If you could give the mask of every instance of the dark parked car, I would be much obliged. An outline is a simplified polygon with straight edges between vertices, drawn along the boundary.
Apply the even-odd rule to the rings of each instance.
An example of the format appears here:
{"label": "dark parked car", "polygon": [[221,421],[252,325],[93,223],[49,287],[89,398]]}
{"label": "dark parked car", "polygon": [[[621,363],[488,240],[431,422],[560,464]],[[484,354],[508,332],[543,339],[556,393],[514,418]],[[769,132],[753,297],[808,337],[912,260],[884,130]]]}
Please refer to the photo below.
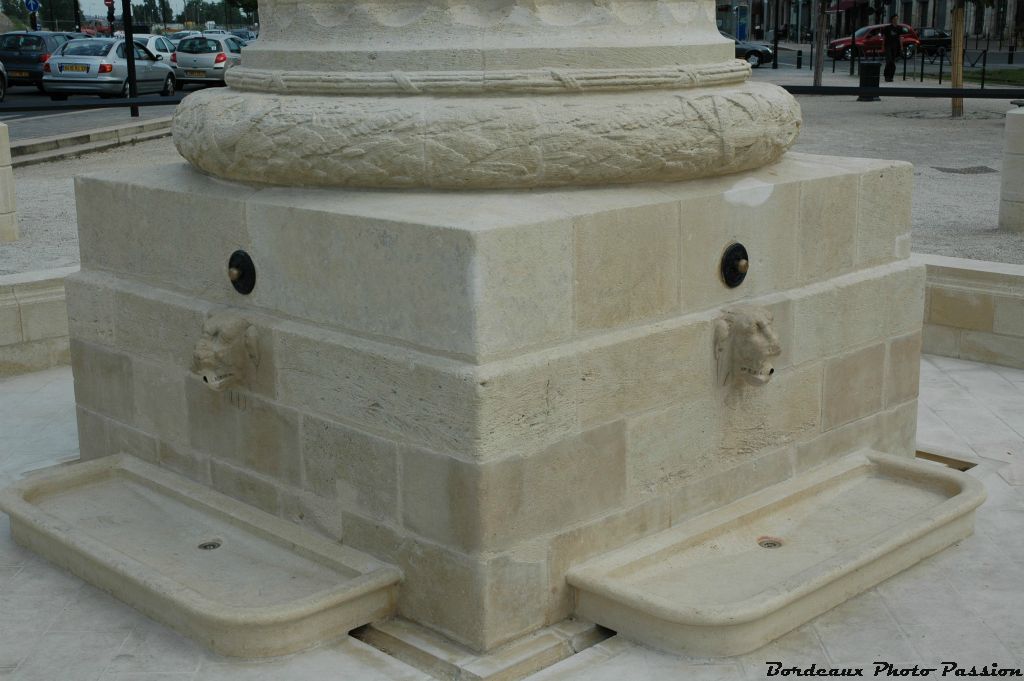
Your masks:
{"label": "dark parked car", "polygon": [[763,64],[770,64],[774,59],[774,55],[771,48],[768,45],[738,40],[733,36],[724,32],[720,32],[722,36],[734,41],[735,45],[735,56],[739,59],[743,59],[749,63],[752,67],[756,68]]}
{"label": "dark parked car", "polygon": [[920,40],[920,49],[930,56],[935,54],[948,52],[951,49],[952,37],[950,33],[942,29],[927,27],[916,29]]}
{"label": "dark parked car", "polygon": [[[856,49],[859,55],[881,55],[883,51],[883,39],[882,30],[887,24],[878,24],[860,28],[853,34],[856,41]],[[900,24],[901,30],[901,44],[903,56],[909,58],[914,55],[920,42],[919,38],[913,28],[905,24]],[[832,41],[828,46],[827,53],[829,57],[838,59],[849,60],[853,53],[849,36]]]}
{"label": "dark parked car", "polygon": [[0,35],[0,60],[6,68],[9,85],[34,85],[40,89],[43,76],[43,67],[53,53],[68,40],[63,34],[48,32],[22,32],[7,33]]}

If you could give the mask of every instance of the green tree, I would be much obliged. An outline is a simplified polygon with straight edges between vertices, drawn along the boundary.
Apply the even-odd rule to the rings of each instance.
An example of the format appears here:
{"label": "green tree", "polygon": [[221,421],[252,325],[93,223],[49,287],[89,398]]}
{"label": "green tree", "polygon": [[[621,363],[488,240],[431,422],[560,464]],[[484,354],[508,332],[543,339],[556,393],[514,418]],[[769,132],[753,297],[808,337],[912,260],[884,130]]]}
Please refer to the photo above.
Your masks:
{"label": "green tree", "polygon": [[11,19],[15,24],[19,23],[25,26],[29,26],[29,14],[22,0],[0,0],[0,11]]}

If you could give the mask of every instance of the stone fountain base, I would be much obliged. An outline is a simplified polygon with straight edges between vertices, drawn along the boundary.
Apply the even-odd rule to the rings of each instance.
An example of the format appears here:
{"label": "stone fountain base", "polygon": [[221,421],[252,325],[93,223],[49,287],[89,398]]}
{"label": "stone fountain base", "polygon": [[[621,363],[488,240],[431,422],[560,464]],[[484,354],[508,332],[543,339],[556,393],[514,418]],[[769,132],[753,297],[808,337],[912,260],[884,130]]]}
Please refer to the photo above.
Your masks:
{"label": "stone fountain base", "polygon": [[[755,171],[693,182],[588,189],[460,192],[259,188],[212,179],[182,163],[77,180],[82,271],[66,282],[83,459],[124,451],[397,566],[404,573],[396,613],[481,654],[566,619],[575,607],[566,575],[573,566],[867,447],[905,457],[913,456],[924,269],[909,262],[911,167],[900,163],[788,154],[781,162]],[[780,350],[760,387],[723,377],[716,352],[724,311],[741,302],[770,322]],[[721,256],[738,241],[748,252],[746,279],[733,289],[722,281]],[[234,272],[236,284],[255,284],[248,295],[236,291],[228,274],[240,250],[250,255],[254,273]]]}

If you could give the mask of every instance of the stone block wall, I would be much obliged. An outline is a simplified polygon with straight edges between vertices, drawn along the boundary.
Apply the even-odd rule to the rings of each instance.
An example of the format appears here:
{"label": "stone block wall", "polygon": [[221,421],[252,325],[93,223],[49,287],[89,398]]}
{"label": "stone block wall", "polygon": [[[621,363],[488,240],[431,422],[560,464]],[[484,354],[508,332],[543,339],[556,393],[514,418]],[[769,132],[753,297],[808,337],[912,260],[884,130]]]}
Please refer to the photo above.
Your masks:
{"label": "stone block wall", "polygon": [[0,243],[12,241],[18,239],[19,233],[16,217],[15,188],[11,156],[9,134],[7,125],[0,123]]}
{"label": "stone block wall", "polygon": [[927,284],[924,333],[924,351],[933,354],[1024,369],[1024,266],[921,254],[914,254],[914,261],[927,267]]}
{"label": "stone block wall", "polygon": [[1006,116],[1005,129],[1006,134],[1001,179],[999,225],[1001,229],[1017,232],[1024,232],[1024,108],[1017,108],[1008,112]]}
{"label": "stone block wall", "polygon": [[[180,165],[78,182],[83,271],[67,281],[82,458],[126,451],[397,564],[405,573],[399,612],[475,649],[485,650],[569,615],[573,605],[563,577],[570,566],[865,446],[913,455],[924,269],[908,261],[911,172],[907,164],[790,155],[781,164],[743,175],[675,185],[520,193],[399,193],[254,189],[212,181]],[[766,387],[718,386],[713,356],[713,323],[724,305],[739,301],[769,307],[784,350]],[[229,307],[256,327],[260,362],[243,387],[214,393],[190,372],[191,356],[207,314]],[[720,254],[735,239],[747,245],[752,265],[744,285],[728,290],[717,277]],[[237,294],[226,280],[226,259],[237,248],[247,249],[257,265],[257,287],[249,297]],[[148,209],[114,226],[103,206],[125,200]]]}
{"label": "stone block wall", "polygon": [[78,268],[59,269],[0,276],[0,377],[45,369],[69,362],[69,346],[67,312],[65,304],[64,277]]}

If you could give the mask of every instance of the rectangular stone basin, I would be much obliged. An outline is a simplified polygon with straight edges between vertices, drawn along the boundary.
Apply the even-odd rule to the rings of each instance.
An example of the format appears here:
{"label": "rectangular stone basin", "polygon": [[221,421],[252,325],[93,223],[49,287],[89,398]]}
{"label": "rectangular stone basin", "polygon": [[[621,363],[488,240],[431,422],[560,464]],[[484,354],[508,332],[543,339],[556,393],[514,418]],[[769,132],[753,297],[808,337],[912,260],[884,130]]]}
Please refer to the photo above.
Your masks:
{"label": "rectangular stone basin", "polygon": [[937,465],[865,450],[846,456],[830,465],[785,482],[573,568],[566,579],[575,590],[577,614],[651,647],[692,655],[727,656],[749,652],[964,537],[973,531],[973,511],[986,498],[982,485],[969,475]]}
{"label": "rectangular stone basin", "polygon": [[352,629],[390,614],[396,602],[400,571],[365,554],[321,538],[301,528],[179,476],[124,454],[42,472],[0,492],[0,508],[11,516],[11,531],[16,541],[152,617],[226,656],[259,657],[285,654],[346,635]]}

